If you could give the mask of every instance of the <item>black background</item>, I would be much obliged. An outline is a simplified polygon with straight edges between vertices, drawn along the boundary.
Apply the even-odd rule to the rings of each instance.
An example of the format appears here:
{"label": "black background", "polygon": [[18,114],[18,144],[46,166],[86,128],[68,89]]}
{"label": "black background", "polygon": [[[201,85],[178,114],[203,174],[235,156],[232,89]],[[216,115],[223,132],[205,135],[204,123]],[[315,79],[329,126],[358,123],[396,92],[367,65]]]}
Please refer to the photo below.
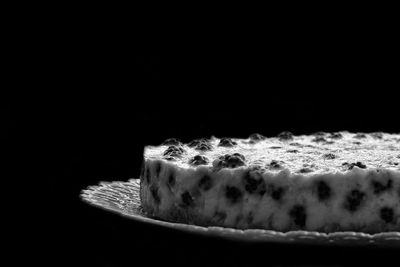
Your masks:
{"label": "black background", "polygon": [[[40,220],[40,243],[45,245],[34,254],[40,261],[56,265],[66,262],[76,265],[82,263],[92,266],[141,266],[140,261],[154,264],[231,266],[264,265],[347,265],[394,259],[395,250],[385,249],[248,244],[190,235],[136,222],[85,204],[79,198],[80,191],[101,181],[124,181],[138,176],[144,145],[158,145],[167,138],[176,137],[186,142],[199,137],[246,137],[255,132],[272,137],[285,129],[299,135],[320,131],[337,131],[341,130],[369,132],[378,131],[399,132],[399,101],[394,89],[399,88],[398,75],[393,65],[399,60],[391,35],[376,31],[351,31],[344,33],[335,29],[293,30],[276,35],[249,33],[243,36],[233,32],[194,37],[182,33],[178,36],[154,34],[156,38],[137,38],[121,30],[88,27],[53,38],[37,51],[44,52],[32,56],[29,67],[35,72],[28,77],[33,85],[47,90],[36,90],[26,102],[17,96],[7,106],[7,142],[13,146],[15,158],[24,157],[35,163],[35,178],[44,199],[39,205],[45,220]],[[22,167],[17,164],[15,173],[20,173]]]}

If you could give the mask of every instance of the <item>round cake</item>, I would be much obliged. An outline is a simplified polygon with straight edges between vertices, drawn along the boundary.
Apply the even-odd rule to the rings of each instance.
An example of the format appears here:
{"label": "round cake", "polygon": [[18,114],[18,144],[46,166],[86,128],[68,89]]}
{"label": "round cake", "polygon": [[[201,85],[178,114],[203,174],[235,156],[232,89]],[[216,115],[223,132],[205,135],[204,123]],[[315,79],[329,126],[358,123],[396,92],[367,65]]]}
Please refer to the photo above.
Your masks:
{"label": "round cake", "polygon": [[310,135],[295,136],[289,132],[283,132],[277,136],[268,138],[256,133],[245,139],[231,138],[221,138],[199,139],[185,144],[175,139],[169,139],[159,146],[145,146],[140,187],[140,196],[143,209],[151,216],[168,221],[207,226],[219,226],[243,229],[264,229],[281,231],[302,230],[326,232],[345,231],[360,231],[370,233],[400,230],[400,134],[377,133],[356,133],[342,132],[328,133],[320,132]]}

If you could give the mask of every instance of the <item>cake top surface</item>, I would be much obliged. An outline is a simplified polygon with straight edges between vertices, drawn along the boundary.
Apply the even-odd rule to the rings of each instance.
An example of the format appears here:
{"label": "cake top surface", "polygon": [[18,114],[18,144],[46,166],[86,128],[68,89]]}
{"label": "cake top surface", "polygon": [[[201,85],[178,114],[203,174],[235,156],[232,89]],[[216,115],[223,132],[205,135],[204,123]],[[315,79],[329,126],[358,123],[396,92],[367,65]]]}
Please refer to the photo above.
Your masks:
{"label": "cake top surface", "polygon": [[400,134],[392,134],[379,132],[371,133],[353,133],[343,131],[332,133],[319,132],[311,135],[303,135],[295,136],[289,132],[284,132],[275,137],[265,137],[256,133],[245,139],[233,138],[222,138],[212,137],[208,139],[198,139],[185,144],[175,139],[167,139],[161,146],[147,146],[144,153],[145,159],[163,159],[184,168],[195,168],[201,165],[217,168],[228,168],[253,167],[259,169],[273,171],[279,171],[286,169],[292,172],[305,174],[309,173],[346,171],[355,168],[382,168],[400,171]]}

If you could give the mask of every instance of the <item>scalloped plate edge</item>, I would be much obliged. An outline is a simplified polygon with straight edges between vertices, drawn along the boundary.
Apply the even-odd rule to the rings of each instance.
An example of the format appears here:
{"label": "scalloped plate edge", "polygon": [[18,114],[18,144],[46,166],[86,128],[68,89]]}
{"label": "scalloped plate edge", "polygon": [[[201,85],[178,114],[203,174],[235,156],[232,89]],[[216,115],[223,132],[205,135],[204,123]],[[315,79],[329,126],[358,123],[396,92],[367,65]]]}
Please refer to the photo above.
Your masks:
{"label": "scalloped plate edge", "polygon": [[130,179],[126,182],[117,181],[111,182],[100,182],[99,185],[91,186],[81,192],[80,198],[85,202],[91,205],[117,214],[138,221],[157,225],[187,232],[212,236],[216,236],[233,240],[242,241],[293,243],[326,244],[335,245],[357,245],[366,244],[400,248],[400,232],[388,232],[375,234],[371,234],[359,232],[346,232],[324,233],[308,231],[296,231],[282,232],[270,230],[258,229],[249,229],[245,230],[213,226],[208,227],[163,221],[149,217],[141,210],[139,193],[140,183],[140,179]]}

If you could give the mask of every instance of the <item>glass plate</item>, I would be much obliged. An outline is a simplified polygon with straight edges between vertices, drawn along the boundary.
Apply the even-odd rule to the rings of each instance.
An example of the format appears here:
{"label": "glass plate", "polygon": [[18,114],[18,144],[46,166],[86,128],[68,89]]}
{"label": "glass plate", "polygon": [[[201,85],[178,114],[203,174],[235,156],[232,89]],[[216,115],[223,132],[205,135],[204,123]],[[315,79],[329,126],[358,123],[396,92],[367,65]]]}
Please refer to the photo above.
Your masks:
{"label": "glass plate", "polygon": [[216,236],[229,239],[250,242],[272,242],[295,243],[360,246],[361,245],[387,247],[395,247],[400,248],[400,232],[389,232],[374,234],[370,234],[359,232],[338,232],[326,234],[326,233],[303,231],[296,231],[282,232],[269,230],[257,229],[242,230],[238,229],[219,227],[205,227],[180,223],[173,223],[149,217],[142,209],[139,195],[140,183],[140,179],[131,179],[127,182],[122,182],[118,181],[110,182],[102,182],[98,185],[89,187],[81,193],[81,199],[90,204],[116,213],[135,220],[193,233],[210,236]]}

